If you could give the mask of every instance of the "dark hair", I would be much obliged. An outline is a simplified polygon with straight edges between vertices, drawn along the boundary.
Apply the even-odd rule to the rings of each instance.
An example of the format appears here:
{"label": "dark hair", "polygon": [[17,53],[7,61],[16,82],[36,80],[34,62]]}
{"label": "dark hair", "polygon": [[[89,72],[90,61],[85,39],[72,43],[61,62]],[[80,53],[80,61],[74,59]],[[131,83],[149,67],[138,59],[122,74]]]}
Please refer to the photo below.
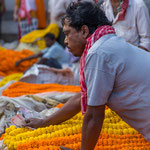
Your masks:
{"label": "dark hair", "polygon": [[80,31],[82,26],[85,25],[87,25],[89,29],[90,34],[94,32],[99,26],[106,25],[112,25],[111,22],[108,21],[107,17],[106,17],[104,12],[101,10],[99,5],[94,4],[90,2],[80,2],[76,3],[71,3],[68,7],[66,11],[66,13],[62,20],[62,24],[64,25],[65,21],[65,19],[69,20],[69,26],[73,27],[74,28],[78,31]]}
{"label": "dark hair", "polygon": [[55,38],[54,34],[50,33],[47,34],[43,37],[46,38],[46,37],[52,40],[56,39]]}

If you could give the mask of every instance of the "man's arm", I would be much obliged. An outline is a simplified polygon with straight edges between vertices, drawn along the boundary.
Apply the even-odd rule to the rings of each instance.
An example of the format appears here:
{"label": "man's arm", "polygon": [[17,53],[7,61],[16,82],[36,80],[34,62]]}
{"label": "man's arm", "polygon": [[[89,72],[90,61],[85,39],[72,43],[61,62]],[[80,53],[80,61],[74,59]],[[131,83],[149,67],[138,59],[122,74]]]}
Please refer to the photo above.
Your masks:
{"label": "man's arm", "polygon": [[74,96],[66,102],[62,108],[61,108],[56,112],[46,119],[45,120],[32,118],[28,120],[27,121],[26,127],[27,126],[29,126],[35,128],[41,127],[45,127],[51,125],[55,125],[63,122],[71,118],[78,113],[81,109],[80,102],[81,95],[79,92],[78,94]]}
{"label": "man's arm", "polygon": [[105,106],[106,105],[101,105],[103,106],[88,106],[87,109],[84,119],[83,123],[82,132],[82,141],[81,150],[93,150],[97,142],[102,126],[104,118]]}
{"label": "man's arm", "polygon": [[16,62],[16,67],[19,66],[20,63],[24,61],[29,60],[40,57],[44,54],[40,52],[40,53],[35,54],[25,58],[21,59],[20,60]]}

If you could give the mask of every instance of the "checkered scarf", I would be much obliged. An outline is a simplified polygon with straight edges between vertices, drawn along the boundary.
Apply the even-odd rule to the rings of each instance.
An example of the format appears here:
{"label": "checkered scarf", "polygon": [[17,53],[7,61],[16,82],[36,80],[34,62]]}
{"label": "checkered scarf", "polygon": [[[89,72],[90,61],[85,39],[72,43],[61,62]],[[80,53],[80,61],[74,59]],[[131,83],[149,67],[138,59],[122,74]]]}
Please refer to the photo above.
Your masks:
{"label": "checkered scarf", "polygon": [[108,25],[106,25],[98,27],[96,31],[87,39],[87,43],[86,45],[83,53],[80,60],[80,76],[81,92],[81,107],[82,113],[85,113],[86,112],[87,102],[87,89],[85,81],[84,71],[85,63],[86,56],[88,52],[88,51],[98,39],[107,34],[111,34],[116,32],[115,31],[114,28]]}
{"label": "checkered scarf", "polygon": [[129,0],[124,0],[122,4],[121,5],[121,11],[119,13],[118,18],[116,22],[119,21],[126,19],[125,18],[126,13],[129,2]]}

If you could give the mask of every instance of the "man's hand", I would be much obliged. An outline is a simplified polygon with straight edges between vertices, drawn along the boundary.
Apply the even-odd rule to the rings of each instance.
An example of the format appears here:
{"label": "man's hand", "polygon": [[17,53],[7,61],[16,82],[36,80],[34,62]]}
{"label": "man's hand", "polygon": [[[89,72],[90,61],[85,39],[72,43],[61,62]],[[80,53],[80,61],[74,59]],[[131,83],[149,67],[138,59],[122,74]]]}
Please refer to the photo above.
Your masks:
{"label": "man's hand", "polygon": [[18,60],[15,65],[17,68],[21,62],[23,61],[19,60]]}
{"label": "man's hand", "polygon": [[24,126],[35,128],[44,127],[44,120],[43,119],[31,118],[26,120],[24,121],[26,121],[26,125]]}
{"label": "man's hand", "polygon": [[68,148],[67,148],[60,146],[61,150],[73,150]]}

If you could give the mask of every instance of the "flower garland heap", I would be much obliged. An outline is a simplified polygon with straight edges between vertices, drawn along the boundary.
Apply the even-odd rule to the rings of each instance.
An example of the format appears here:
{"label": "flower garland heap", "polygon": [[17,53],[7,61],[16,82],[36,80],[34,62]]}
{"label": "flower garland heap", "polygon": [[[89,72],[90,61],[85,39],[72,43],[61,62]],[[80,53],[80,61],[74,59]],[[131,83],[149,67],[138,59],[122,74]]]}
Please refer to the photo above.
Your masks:
{"label": "flower garland heap", "polygon": [[80,92],[80,86],[65,85],[55,84],[36,84],[20,82],[16,82],[16,83],[11,84],[7,89],[2,92],[3,97],[4,96],[13,97],[15,97],[24,95],[33,94],[45,92],[57,91],[60,92]]}
{"label": "flower garland heap", "polygon": [[33,31],[23,36],[20,40],[20,42],[29,43],[33,43],[34,42],[39,38],[45,37],[43,36],[47,34],[48,33],[50,33],[54,34],[55,38],[58,38],[59,34],[59,29],[58,25],[54,23],[55,24],[50,24],[46,29],[36,30]]}
{"label": "flower garland heap", "polygon": [[55,38],[58,38],[59,34],[59,28],[57,24],[53,23],[54,24],[50,24],[46,29],[36,30],[33,31],[23,36],[20,40],[20,42],[27,43],[33,43],[37,45],[40,49],[44,49],[46,46],[45,41],[43,37],[48,33],[50,33],[54,34]]}
{"label": "flower garland heap", "polygon": [[9,75],[3,78],[0,82],[0,87],[1,87],[8,83],[8,82],[13,80],[14,81],[18,81],[23,75],[23,73],[15,73],[10,75]]}
{"label": "flower garland heap", "polygon": [[[33,130],[26,128],[17,128],[13,126],[7,128],[5,134],[4,138],[4,142],[7,146],[7,150],[60,150],[60,146],[62,146],[70,148],[74,150],[79,150],[81,145],[81,133],[83,118],[83,114],[82,116],[81,112],[69,120],[59,125],[51,125],[48,127],[43,128],[39,128],[35,130]],[[135,130],[128,125],[123,121],[121,119],[118,115],[108,108],[108,109],[105,110],[105,117],[103,127],[95,149],[96,150],[128,150],[137,150],[150,149],[150,143],[149,143]]]}
{"label": "flower garland heap", "polygon": [[23,58],[27,57],[31,55],[34,55],[32,54],[34,53],[29,50],[23,50],[20,52],[12,50],[3,50],[1,51],[0,52],[0,76],[5,76],[15,73],[21,73],[28,69],[31,66],[36,62],[36,59],[28,61],[25,61],[21,63],[18,67],[15,66],[16,62],[17,61]]}

